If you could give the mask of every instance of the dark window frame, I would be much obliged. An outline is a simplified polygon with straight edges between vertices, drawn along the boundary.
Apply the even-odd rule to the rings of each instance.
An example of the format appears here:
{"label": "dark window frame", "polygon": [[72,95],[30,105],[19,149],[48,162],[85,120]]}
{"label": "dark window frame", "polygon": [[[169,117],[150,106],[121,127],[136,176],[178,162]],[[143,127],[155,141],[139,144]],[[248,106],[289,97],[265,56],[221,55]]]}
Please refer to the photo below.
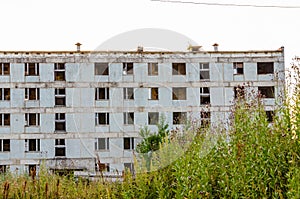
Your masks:
{"label": "dark window frame", "polygon": [[240,75],[244,74],[244,63],[242,62],[233,62],[234,74],[235,75]]}
{"label": "dark window frame", "polygon": [[180,125],[185,124],[185,123],[187,120],[187,112],[173,112],[173,125]]}
{"label": "dark window frame", "polygon": [[29,62],[31,63],[25,63],[25,76],[39,76],[39,63],[35,63]]}
{"label": "dark window frame", "polygon": [[258,75],[269,74],[274,74],[274,62],[257,62],[257,73]]}
{"label": "dark window frame", "polygon": [[95,63],[94,64],[94,74],[97,76],[109,76],[109,63],[105,62],[97,62]]}
{"label": "dark window frame", "polygon": [[126,150],[134,150],[135,149],[134,144],[134,137],[124,137],[123,140],[123,145],[124,145],[123,149]]}
{"label": "dark window frame", "polygon": [[273,86],[261,86],[263,87],[258,87],[258,91],[260,96],[263,98],[275,98],[275,87]]}
{"label": "dark window frame", "polygon": [[154,63],[148,63],[148,76],[158,76],[158,63],[156,62]]}
{"label": "dark window frame", "polygon": [[125,112],[123,113],[124,121],[124,125],[134,125],[134,112]]}
{"label": "dark window frame", "polygon": [[172,63],[172,75],[186,75],[186,63]]}
{"label": "dark window frame", "polygon": [[109,115],[110,115],[109,112],[97,112],[99,113],[95,113],[95,124],[96,126],[103,125],[108,125],[110,124]]}
{"label": "dark window frame", "polygon": [[187,88],[185,87],[173,87],[172,90],[172,100],[186,100],[187,98]]}

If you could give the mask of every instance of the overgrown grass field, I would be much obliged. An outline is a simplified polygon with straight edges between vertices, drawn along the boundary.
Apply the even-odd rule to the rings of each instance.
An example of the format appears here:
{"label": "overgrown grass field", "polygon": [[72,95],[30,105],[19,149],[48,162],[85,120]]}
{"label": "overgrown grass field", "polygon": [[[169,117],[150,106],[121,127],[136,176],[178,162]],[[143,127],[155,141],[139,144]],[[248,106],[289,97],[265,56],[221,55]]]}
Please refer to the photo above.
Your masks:
{"label": "overgrown grass field", "polygon": [[[154,166],[151,162],[143,172],[137,168],[135,175],[127,172],[122,182],[115,182],[76,180],[71,176],[62,177],[48,174],[46,170],[42,169],[36,178],[28,176],[16,176],[12,174],[2,175],[0,183],[2,198],[106,198],[120,198],[129,199],[134,198],[138,199],[143,198],[236,198],[300,198],[300,92],[296,89],[292,99],[288,98],[279,106],[275,112],[273,123],[268,122],[262,101],[256,98],[251,100],[238,100],[233,108],[230,126],[225,129],[217,128],[219,133],[212,147],[203,156],[203,150],[207,147],[207,136],[211,133],[209,129],[195,128],[193,132],[194,138],[181,156],[169,164],[159,169],[150,169]],[[165,140],[159,137],[160,144],[154,147],[162,149],[167,147],[174,141],[171,139]]]}

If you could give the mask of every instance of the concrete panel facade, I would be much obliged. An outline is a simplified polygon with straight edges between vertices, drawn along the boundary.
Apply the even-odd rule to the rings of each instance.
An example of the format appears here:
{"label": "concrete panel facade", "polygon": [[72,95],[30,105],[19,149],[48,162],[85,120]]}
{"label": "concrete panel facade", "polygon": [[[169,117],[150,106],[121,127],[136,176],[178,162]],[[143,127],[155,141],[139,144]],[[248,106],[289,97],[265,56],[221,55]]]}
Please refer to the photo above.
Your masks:
{"label": "concrete panel facade", "polygon": [[[157,126],[148,124],[148,112],[156,112],[166,117],[170,130],[183,127],[173,123],[173,112],[184,112],[192,119],[201,120],[200,112],[209,110],[211,123],[215,124],[221,122],[226,123],[235,97],[235,88],[239,86],[249,84],[250,88],[257,91],[259,87],[274,87],[274,96],[270,98],[265,98],[266,110],[273,111],[278,95],[282,94],[284,85],[284,53],[283,48],[275,51],[191,52],[40,52],[0,52],[0,63],[10,63],[10,75],[0,75],[0,88],[10,88],[10,100],[0,99],[1,117],[9,114],[10,125],[0,124],[0,141],[9,140],[9,150],[0,149],[0,163],[12,171],[26,172],[31,165],[39,166],[43,160],[51,170],[59,170],[63,169],[87,171],[91,173],[95,172],[96,155],[100,157],[101,162],[109,165],[111,172],[124,170],[124,163],[132,163],[133,150],[141,139],[138,133],[141,127],[148,126],[153,131],[157,130]],[[270,62],[274,64],[274,70],[265,74],[258,74],[257,67],[258,62]],[[108,63],[108,75],[95,74],[95,63]],[[31,76],[32,70],[25,75],[26,63],[38,64],[39,73]],[[208,88],[210,99],[208,104],[201,102],[201,88]],[[124,63],[133,63],[133,74],[127,74],[123,70]],[[157,63],[157,73],[148,74],[148,63]],[[124,99],[124,88],[133,89],[133,99]],[[186,92],[178,94],[180,99],[173,99],[173,88],[183,88]],[[124,139],[129,138],[133,140],[133,148],[124,149]],[[151,88],[158,88],[158,99],[151,99]],[[243,72],[236,73],[235,62],[242,63]],[[204,73],[208,75],[209,79],[199,79]],[[173,63],[180,63],[182,68],[176,68]],[[97,142],[102,138],[106,139],[105,144]],[[208,68],[202,69],[200,64],[207,64]],[[105,94],[102,88],[108,88]]]}

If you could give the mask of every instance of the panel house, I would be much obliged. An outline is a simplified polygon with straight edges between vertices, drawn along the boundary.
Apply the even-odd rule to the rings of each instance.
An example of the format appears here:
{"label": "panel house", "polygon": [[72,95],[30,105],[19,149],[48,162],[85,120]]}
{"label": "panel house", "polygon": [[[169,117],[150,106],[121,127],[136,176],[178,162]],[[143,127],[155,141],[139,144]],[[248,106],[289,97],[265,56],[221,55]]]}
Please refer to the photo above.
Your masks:
{"label": "panel house", "polygon": [[50,170],[58,171],[65,170],[95,172],[96,156],[100,157],[101,163],[108,165],[107,172],[121,171],[128,167],[132,167],[132,153],[140,139],[138,133],[140,128],[147,125],[152,130],[156,130],[156,125],[160,116],[164,115],[171,129],[184,125],[184,119],[193,117],[199,120],[204,125],[228,118],[233,101],[244,88],[244,84],[261,93],[265,104],[266,112],[271,121],[276,99],[283,92],[284,82],[284,48],[276,50],[238,51],[188,51],[184,52],[110,51],[31,51],[0,51],[0,172],[10,171],[27,172],[31,169],[38,169],[43,162]]}

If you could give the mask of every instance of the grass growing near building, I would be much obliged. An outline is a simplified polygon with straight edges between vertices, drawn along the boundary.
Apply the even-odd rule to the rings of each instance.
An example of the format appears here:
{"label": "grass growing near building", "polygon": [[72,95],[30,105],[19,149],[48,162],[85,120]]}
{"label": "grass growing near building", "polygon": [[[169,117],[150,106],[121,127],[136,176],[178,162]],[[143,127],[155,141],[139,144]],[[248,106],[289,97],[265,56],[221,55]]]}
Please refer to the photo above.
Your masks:
{"label": "grass growing near building", "polygon": [[[300,131],[300,104],[299,93],[296,93],[293,103],[287,103],[277,109],[272,126],[267,120],[263,105],[259,99],[254,99],[247,102],[241,100],[237,102],[234,108],[230,128],[222,136],[218,136],[216,142],[206,155],[202,154],[207,142],[206,130],[198,129],[193,132],[196,136],[183,155],[163,168],[150,172],[137,172],[135,176],[127,172],[122,182],[111,183],[100,181],[96,182],[83,180],[76,181],[71,177],[61,177],[47,174],[46,170],[42,170],[37,178],[26,176],[15,176],[11,174],[1,177],[0,183],[2,198],[127,198],[226,198],[300,198],[300,145],[299,141]],[[169,147],[172,141],[168,140],[160,145],[161,149]]]}

